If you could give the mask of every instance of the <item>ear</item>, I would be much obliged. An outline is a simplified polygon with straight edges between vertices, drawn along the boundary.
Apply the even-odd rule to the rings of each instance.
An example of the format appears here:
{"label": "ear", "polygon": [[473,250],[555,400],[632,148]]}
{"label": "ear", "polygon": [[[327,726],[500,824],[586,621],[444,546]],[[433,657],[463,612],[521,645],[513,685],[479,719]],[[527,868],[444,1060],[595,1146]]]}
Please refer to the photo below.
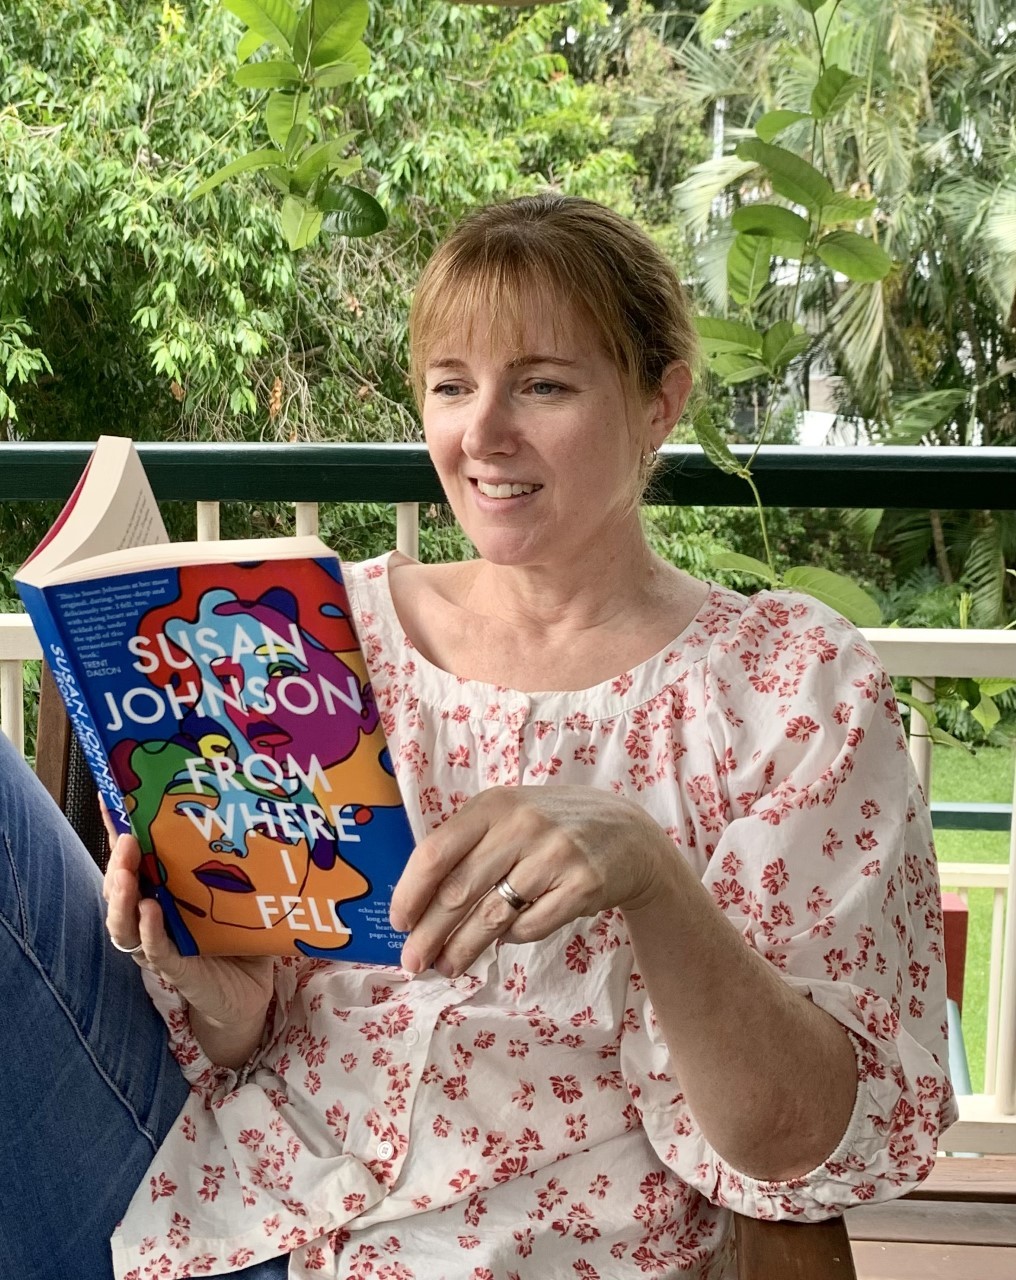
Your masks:
{"label": "ear", "polygon": [[693,385],[691,370],[686,361],[673,361],[664,372],[659,390],[651,403],[651,416],[649,428],[651,442],[657,449],[662,445],[681,416]]}

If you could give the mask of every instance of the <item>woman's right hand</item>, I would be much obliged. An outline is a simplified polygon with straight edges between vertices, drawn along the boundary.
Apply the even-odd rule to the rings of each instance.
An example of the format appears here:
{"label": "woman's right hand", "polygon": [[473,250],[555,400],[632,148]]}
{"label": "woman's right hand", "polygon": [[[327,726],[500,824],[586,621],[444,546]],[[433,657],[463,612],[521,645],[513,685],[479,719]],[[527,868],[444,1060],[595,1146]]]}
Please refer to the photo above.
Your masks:
{"label": "woman's right hand", "polygon": [[140,849],[134,836],[116,834],[107,821],[112,850],[104,879],[103,895],[107,903],[107,928],[111,938],[122,948],[129,949],[141,944],[142,949],[132,956],[136,963],[172,985],[189,1004],[192,1028],[208,1057],[223,1066],[240,1067],[260,1042],[273,987],[273,960],[271,956],[222,957],[218,956],[182,957],[166,931],[162,909],[156,901],[141,896],[139,877]]}

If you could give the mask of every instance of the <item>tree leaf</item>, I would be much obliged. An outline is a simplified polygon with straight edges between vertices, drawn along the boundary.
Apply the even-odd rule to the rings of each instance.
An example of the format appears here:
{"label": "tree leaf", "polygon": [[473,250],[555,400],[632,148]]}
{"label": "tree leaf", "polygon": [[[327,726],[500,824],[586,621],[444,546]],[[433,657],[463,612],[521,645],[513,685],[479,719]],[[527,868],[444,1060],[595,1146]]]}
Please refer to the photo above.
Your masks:
{"label": "tree leaf", "polygon": [[987,696],[983,696],[977,708],[972,710],[972,716],[983,728],[985,735],[989,735],[1001,718],[1001,713],[992,699]]}
{"label": "tree leaf", "polygon": [[757,354],[731,352],[719,354],[712,358],[710,366],[724,383],[731,385],[769,376],[769,367],[760,361]]}
{"label": "tree leaf", "polygon": [[816,247],[816,254],[825,265],[854,281],[870,283],[883,279],[893,267],[892,259],[874,241],[850,231],[838,230],[827,233]]}
{"label": "tree leaf", "polygon": [[833,195],[833,189],[827,178],[813,166],[790,151],[755,139],[747,139],[737,144],[736,155],[740,158],[753,161],[764,168],[775,190],[793,203],[802,205],[812,212],[816,211]]}
{"label": "tree leaf", "polygon": [[323,215],[321,210],[310,205],[300,197],[289,194],[283,202],[280,218],[282,229],[290,249],[294,251],[305,247],[318,233],[322,225]]}
{"label": "tree leaf", "polygon": [[753,235],[764,235],[781,240],[804,243],[810,235],[810,226],[807,220],[792,211],[781,206],[760,203],[743,206],[735,210],[731,218],[731,224],[735,231]]}
{"label": "tree leaf", "polygon": [[928,729],[928,735],[934,743],[941,745],[961,748],[973,756],[977,754],[969,744],[961,741],[951,734],[934,724],[929,724]]}
{"label": "tree leaf", "polygon": [[994,698],[1016,686],[1016,680],[1004,678],[981,678],[977,680],[982,696]]}
{"label": "tree leaf", "polygon": [[812,93],[811,106],[812,112],[817,119],[824,120],[841,108],[864,82],[860,78],[835,65],[829,65],[824,70]]}
{"label": "tree leaf", "polygon": [[694,317],[694,324],[702,345],[708,354],[716,354],[727,351],[746,352],[760,352],[762,348],[762,334],[747,324],[703,315]]}
{"label": "tree leaf", "polygon": [[764,113],[756,122],[754,127],[757,135],[763,142],[769,143],[780,133],[797,122],[811,118],[810,113],[793,110],[778,109]]}
{"label": "tree leaf", "polygon": [[244,63],[256,52],[260,49],[265,42],[264,38],[259,32],[248,29],[237,44],[236,56],[239,63]]}
{"label": "tree leaf", "polygon": [[810,14],[816,13],[829,0],[796,0],[800,7]]}
{"label": "tree leaf", "polygon": [[884,509],[880,508],[864,508],[845,511],[843,515],[845,524],[857,537],[866,550],[871,550],[875,535],[883,519]]}
{"label": "tree leaf", "polygon": [[766,333],[763,340],[762,357],[769,370],[774,373],[779,373],[785,368],[811,344],[811,336],[801,326],[788,320],[782,320],[775,323]]}
{"label": "tree leaf", "polygon": [[316,203],[319,209],[328,215],[327,227],[349,237],[361,237],[381,232],[388,224],[388,216],[384,209],[368,192],[348,184],[337,186],[329,186]]}
{"label": "tree leaf", "polygon": [[782,575],[786,587],[809,594],[834,609],[856,625],[863,627],[877,627],[882,621],[881,610],[876,601],[856,583],[849,579],[826,569],[812,566],[802,566],[789,569]]}
{"label": "tree leaf", "polygon": [[268,60],[239,67],[233,74],[234,81],[243,87],[261,89],[276,89],[299,83],[302,77],[299,69],[293,62],[286,60]]}
{"label": "tree leaf", "polygon": [[731,296],[742,305],[751,305],[769,278],[772,241],[765,237],[738,233],[733,242],[727,256],[727,272],[728,286]]}
{"label": "tree leaf", "polygon": [[243,172],[264,168],[284,162],[284,156],[281,151],[269,148],[263,148],[238,157],[218,170],[191,192],[187,198],[192,201],[206,194],[222,183]]}
{"label": "tree leaf", "polygon": [[299,194],[306,194],[316,179],[324,172],[344,159],[343,153],[355,137],[355,133],[349,132],[336,139],[314,144],[303,153],[292,175],[292,189]]}
{"label": "tree leaf", "polygon": [[367,0],[316,0],[314,11],[314,24],[311,38],[310,59],[313,66],[319,68],[338,61],[344,61],[348,53],[361,38],[367,26],[369,11]]}
{"label": "tree leaf", "polygon": [[971,678],[959,678],[956,682],[956,690],[961,698],[966,702],[970,710],[974,710],[981,701],[982,692],[977,681]]}
{"label": "tree leaf", "polygon": [[264,175],[276,188],[284,194],[289,194],[292,188],[292,170],[281,164],[264,170]]}
{"label": "tree leaf", "polygon": [[744,468],[731,452],[727,443],[715,426],[707,422],[695,422],[693,427],[697,441],[709,461],[719,469],[728,474],[743,475]]}
{"label": "tree leaf", "polygon": [[856,222],[868,217],[877,206],[877,198],[852,198],[847,192],[835,192],[829,201],[822,205],[820,220],[822,225],[829,225],[842,222]]}
{"label": "tree leaf", "polygon": [[223,6],[238,17],[252,30],[262,36],[262,42],[269,41],[286,53],[290,54],[298,20],[297,14],[286,0],[222,0]]}
{"label": "tree leaf", "polygon": [[312,83],[318,87],[334,87],[348,83],[355,79],[367,74],[370,68],[370,54],[366,46],[361,43],[354,46],[347,59],[322,68],[311,75]]}
{"label": "tree leaf", "polygon": [[270,137],[277,147],[287,150],[293,129],[306,124],[309,112],[309,93],[297,94],[280,90],[271,93],[266,103],[265,112],[266,123]]}
{"label": "tree leaf", "polygon": [[774,586],[779,580],[766,563],[738,552],[722,551],[709,556],[709,562],[711,567],[718,570],[727,569],[762,579]]}
{"label": "tree leaf", "polygon": [[966,387],[952,387],[894,399],[891,410],[886,441],[895,444],[917,444],[944,422],[951,420],[970,395]]}
{"label": "tree leaf", "polygon": [[938,727],[935,722],[937,713],[934,705],[916,698],[894,687],[894,695],[897,703],[907,706],[920,714],[927,724],[927,736],[934,742],[944,745],[962,748],[970,754],[975,755],[974,749]]}

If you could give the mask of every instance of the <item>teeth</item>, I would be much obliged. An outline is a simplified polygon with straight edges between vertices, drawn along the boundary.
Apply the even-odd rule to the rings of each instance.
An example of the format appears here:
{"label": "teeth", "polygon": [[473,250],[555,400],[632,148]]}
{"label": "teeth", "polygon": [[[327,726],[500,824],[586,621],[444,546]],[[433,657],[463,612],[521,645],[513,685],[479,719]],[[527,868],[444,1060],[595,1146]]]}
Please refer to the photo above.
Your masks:
{"label": "teeth", "polygon": [[504,499],[519,495],[532,493],[541,486],[534,484],[524,484],[520,483],[492,485],[481,481],[477,481],[478,488],[483,495],[493,498]]}

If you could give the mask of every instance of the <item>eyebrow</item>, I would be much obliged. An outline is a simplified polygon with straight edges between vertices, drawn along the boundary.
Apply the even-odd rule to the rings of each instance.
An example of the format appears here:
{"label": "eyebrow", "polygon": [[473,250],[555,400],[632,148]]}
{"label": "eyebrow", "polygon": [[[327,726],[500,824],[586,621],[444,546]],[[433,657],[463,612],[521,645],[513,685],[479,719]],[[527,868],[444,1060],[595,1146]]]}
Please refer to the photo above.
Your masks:
{"label": "eyebrow", "polygon": [[[578,362],[574,360],[547,354],[524,354],[509,361],[506,367],[512,369],[520,368],[540,364],[548,364],[560,367],[574,367]],[[427,369],[452,369],[465,367],[466,362],[456,357],[444,357],[431,360],[427,364]]]}

